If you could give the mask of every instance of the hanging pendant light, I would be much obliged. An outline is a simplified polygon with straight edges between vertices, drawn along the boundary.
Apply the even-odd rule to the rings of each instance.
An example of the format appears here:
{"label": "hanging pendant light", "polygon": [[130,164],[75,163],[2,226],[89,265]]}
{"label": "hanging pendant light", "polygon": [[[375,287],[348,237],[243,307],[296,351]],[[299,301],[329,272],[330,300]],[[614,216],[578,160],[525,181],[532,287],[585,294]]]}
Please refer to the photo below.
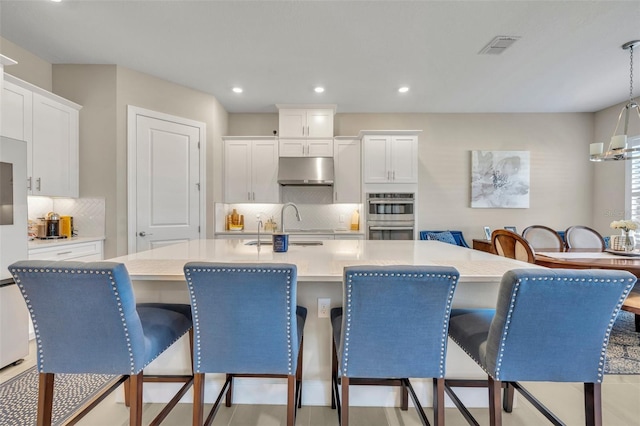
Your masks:
{"label": "hanging pendant light", "polygon": [[[625,160],[640,158],[640,147],[627,148],[629,116],[637,113],[640,120],[640,107],[633,97],[633,55],[635,47],[640,47],[640,40],[633,40],[622,45],[622,49],[630,51],[630,75],[629,102],[621,109],[615,129],[607,150],[604,152],[604,143],[594,143],[590,144],[590,160],[598,162],[602,161]],[[624,115],[624,125],[622,134],[617,134],[620,126],[623,115]]]}

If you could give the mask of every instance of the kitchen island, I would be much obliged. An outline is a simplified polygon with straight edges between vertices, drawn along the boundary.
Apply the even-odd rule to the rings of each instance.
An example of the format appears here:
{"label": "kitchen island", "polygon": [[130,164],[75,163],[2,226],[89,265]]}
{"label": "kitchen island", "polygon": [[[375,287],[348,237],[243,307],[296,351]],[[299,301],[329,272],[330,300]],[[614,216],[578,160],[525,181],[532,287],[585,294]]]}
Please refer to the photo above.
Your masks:
{"label": "kitchen island", "polygon": [[[304,331],[303,388],[303,405],[330,405],[331,328],[329,318],[318,318],[317,298],[330,298],[332,307],[341,305],[343,267],[355,265],[426,265],[453,266],[460,271],[460,279],[454,296],[453,307],[494,307],[499,283],[503,274],[511,269],[537,266],[479,251],[434,241],[417,241],[327,240],[320,245],[290,245],[287,253],[274,253],[270,245],[246,245],[250,240],[230,239],[196,240],[111,259],[125,264],[131,276],[138,302],[159,301],[174,301],[190,303],[182,266],[189,261],[288,263],[298,265],[298,304],[309,309]],[[283,404],[287,401],[285,380],[239,379],[234,391],[234,401],[241,403],[266,404]],[[351,404],[363,406],[393,406],[399,404],[399,392],[397,388],[358,386],[351,391]],[[450,341],[448,348],[446,375],[451,378],[472,377],[484,377],[483,371]],[[188,370],[188,345],[183,337],[183,343],[170,350],[151,364],[146,371],[176,371],[176,367]],[[461,393],[465,403],[475,406],[486,406],[486,397],[479,389],[468,389]],[[430,380],[416,380],[415,386],[423,405],[431,405]],[[222,381],[222,375],[207,375],[206,398],[214,398]],[[164,401],[165,396],[161,389],[151,387],[148,400]],[[403,307],[398,307],[400,316]]]}

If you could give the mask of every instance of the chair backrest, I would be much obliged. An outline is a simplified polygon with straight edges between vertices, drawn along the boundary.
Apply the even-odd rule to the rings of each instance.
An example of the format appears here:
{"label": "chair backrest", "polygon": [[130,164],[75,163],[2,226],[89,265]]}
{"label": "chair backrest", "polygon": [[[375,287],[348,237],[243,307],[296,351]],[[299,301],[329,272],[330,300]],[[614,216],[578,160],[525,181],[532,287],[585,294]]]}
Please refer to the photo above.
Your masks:
{"label": "chair backrest", "polygon": [[636,281],[636,277],[627,271],[589,269],[579,270],[551,269],[515,269],[505,274],[500,285],[496,310],[489,332],[486,348],[486,361],[489,373],[496,379],[506,381],[557,381],[598,383],[602,381],[605,355],[611,329],[623,302]]}
{"label": "chair backrest", "polygon": [[269,264],[190,262],[183,266],[192,304],[194,331],[194,373],[294,374],[297,367],[299,340],[296,311],[297,283],[297,270],[295,264]]}
{"label": "chair backrest", "polygon": [[495,253],[501,256],[523,261],[530,263],[534,263],[535,259],[534,251],[530,244],[521,236],[511,231],[498,229],[493,231],[492,236],[492,243]]}
{"label": "chair backrest", "polygon": [[449,242],[449,237],[448,233],[452,237],[456,245],[468,248],[470,248],[465,239],[461,231],[456,230],[438,231],[428,230],[424,230],[419,232],[419,236],[420,240],[436,240],[440,241]]}
{"label": "chair backrest", "polygon": [[439,378],[444,377],[448,327],[452,299],[459,276],[458,271],[452,267],[418,266],[356,266],[345,268],[343,287],[343,316],[341,341],[338,349],[340,374],[349,377],[387,378],[392,377],[426,377]]}
{"label": "chair backrest", "polygon": [[522,236],[535,250],[548,249],[564,251],[564,242],[558,233],[551,228],[540,225],[533,225],[524,229]]}
{"label": "chair backrest", "polygon": [[567,249],[598,249],[604,252],[605,248],[605,243],[602,237],[597,231],[585,226],[570,226],[565,232],[565,238]]}
{"label": "chair backrest", "polygon": [[144,366],[146,345],[128,272],[124,264],[111,262],[32,261],[18,261],[8,267],[24,297],[32,319],[38,351],[37,360],[39,371],[46,373],[80,373],[137,374]]}

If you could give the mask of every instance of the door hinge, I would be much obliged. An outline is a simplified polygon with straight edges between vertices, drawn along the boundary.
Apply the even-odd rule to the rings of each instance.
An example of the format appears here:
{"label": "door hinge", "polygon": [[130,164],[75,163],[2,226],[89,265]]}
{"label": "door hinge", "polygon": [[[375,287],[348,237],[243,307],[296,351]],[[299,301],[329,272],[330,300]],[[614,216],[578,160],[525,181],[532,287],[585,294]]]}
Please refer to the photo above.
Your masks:
{"label": "door hinge", "polygon": [[198,233],[200,233],[200,226],[198,226]]}
{"label": "door hinge", "polygon": [[200,149],[200,142],[197,143],[197,148]]}
{"label": "door hinge", "polygon": [[199,192],[200,190],[200,183],[196,183],[197,189]]}

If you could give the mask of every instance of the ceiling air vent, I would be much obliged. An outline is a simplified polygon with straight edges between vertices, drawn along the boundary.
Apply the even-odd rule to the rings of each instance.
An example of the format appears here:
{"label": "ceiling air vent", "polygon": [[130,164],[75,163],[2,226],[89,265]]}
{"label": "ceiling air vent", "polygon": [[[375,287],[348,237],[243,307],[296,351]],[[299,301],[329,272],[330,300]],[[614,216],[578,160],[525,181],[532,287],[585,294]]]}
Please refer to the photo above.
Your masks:
{"label": "ceiling air vent", "polygon": [[497,36],[489,42],[478,54],[483,54],[496,55],[502,53],[516,41],[521,37],[517,36]]}

